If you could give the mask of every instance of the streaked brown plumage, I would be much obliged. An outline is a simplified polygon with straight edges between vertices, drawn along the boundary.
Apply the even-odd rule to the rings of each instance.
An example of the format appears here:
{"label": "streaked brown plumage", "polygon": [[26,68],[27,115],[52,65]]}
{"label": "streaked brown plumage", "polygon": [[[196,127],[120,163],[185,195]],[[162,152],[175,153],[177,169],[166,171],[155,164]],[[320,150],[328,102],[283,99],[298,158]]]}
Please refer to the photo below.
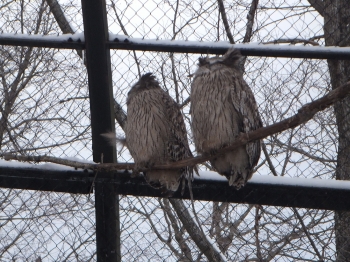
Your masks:
{"label": "streaked brown plumage", "polygon": [[[136,165],[135,170],[139,170],[146,167],[151,167],[156,164],[164,164],[184,159],[192,156],[188,143],[185,124],[180,110],[177,104],[160,86],[158,82],[150,72],[141,77],[137,83],[133,85],[128,94],[127,103],[127,119],[125,128],[126,140],[127,145]],[[182,176],[192,180],[193,173],[193,169],[189,167],[172,170],[152,170],[144,173],[147,182],[153,187],[161,189],[165,196],[170,196],[178,189]]]}
{"label": "streaked brown plumage", "polygon": [[[205,58],[200,58],[197,70],[194,75],[194,79],[191,88],[191,106],[192,128],[195,145],[198,153],[204,154],[213,152],[232,143],[240,132],[245,133],[263,127],[254,96],[250,88],[244,80],[243,75],[239,67],[241,56],[239,51],[234,49],[229,49],[225,55],[221,57]],[[260,155],[261,148],[260,141],[255,141],[210,161],[214,169],[219,173],[227,177],[230,185],[234,186],[238,189],[246,184],[247,180],[251,179],[253,172],[253,168],[257,165]]]}

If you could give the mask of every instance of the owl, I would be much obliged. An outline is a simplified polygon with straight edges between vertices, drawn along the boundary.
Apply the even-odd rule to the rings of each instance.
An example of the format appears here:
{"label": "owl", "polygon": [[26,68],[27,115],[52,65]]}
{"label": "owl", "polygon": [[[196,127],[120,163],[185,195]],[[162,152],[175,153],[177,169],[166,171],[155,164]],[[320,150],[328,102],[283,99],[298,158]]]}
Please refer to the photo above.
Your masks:
{"label": "owl", "polygon": [[[262,127],[262,123],[254,96],[250,88],[243,78],[243,74],[239,64],[241,59],[241,55],[239,51],[234,49],[229,49],[224,56],[220,57],[204,58],[199,58],[198,68],[194,75],[194,77],[191,87],[191,106],[190,111],[192,119],[191,127],[193,133],[193,137],[197,152],[201,154],[212,154],[221,148],[228,146],[233,142],[240,133],[246,133]],[[252,177],[253,172],[253,168],[257,165],[260,155],[261,148],[260,141],[254,141],[211,160],[210,162],[213,168],[220,174],[227,178],[230,186],[234,186],[238,189],[245,185],[248,180]]]}
{"label": "owl", "polygon": [[[179,106],[160,86],[158,82],[150,72],[141,77],[137,83],[133,85],[128,94],[127,101],[127,118],[125,128],[126,144],[135,162],[135,171],[145,168],[150,168],[155,165],[169,163],[181,160],[192,156],[188,143],[186,128]],[[193,175],[193,168],[189,167],[165,170],[151,170],[144,173],[146,181],[154,188],[161,189],[164,196],[171,196],[178,188],[182,178],[192,179]]]}

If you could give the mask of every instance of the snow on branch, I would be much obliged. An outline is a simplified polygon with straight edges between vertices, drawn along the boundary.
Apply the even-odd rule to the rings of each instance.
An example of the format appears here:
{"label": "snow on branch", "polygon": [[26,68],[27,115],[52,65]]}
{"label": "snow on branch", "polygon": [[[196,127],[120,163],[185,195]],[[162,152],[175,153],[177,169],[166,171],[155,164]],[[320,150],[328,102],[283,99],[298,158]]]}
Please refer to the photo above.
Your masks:
{"label": "snow on branch", "polygon": [[[347,83],[331,91],[323,97],[302,106],[298,111],[298,113],[277,123],[246,133],[241,133],[230,146],[221,149],[215,154],[205,155],[189,158],[176,162],[153,166],[152,169],[175,169],[187,166],[193,166],[215,158],[227,152],[235,149],[255,140],[262,139],[272,135],[298,126],[307,122],[318,112],[327,108],[336,102],[341,100],[350,94],[350,82]],[[49,162],[73,167],[98,171],[130,170],[134,168],[134,163],[112,163],[90,164],[47,156],[24,156],[4,153],[0,155],[2,157],[6,160],[15,160],[27,162]],[[142,171],[146,171],[150,169],[143,169]]]}

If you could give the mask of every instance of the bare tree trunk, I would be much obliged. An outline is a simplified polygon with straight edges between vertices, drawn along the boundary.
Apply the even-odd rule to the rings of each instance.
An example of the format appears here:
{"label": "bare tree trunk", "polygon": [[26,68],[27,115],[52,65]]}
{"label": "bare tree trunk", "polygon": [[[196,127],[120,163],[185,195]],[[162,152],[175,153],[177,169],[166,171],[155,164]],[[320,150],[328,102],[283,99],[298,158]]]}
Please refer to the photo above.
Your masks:
{"label": "bare tree trunk", "polygon": [[[332,1],[334,0],[325,0],[323,9],[325,40],[327,46],[350,46],[349,35],[350,37],[350,1],[346,0]],[[339,102],[335,103],[334,107],[338,129],[339,137],[338,139],[339,143],[337,163],[336,174],[336,179],[341,180],[350,180],[350,101],[349,97]],[[350,212],[335,212],[335,219],[336,246],[337,254],[337,261],[348,261],[350,254]],[[330,73],[332,88],[335,88],[350,80],[350,61],[342,61],[328,60],[329,71]]]}

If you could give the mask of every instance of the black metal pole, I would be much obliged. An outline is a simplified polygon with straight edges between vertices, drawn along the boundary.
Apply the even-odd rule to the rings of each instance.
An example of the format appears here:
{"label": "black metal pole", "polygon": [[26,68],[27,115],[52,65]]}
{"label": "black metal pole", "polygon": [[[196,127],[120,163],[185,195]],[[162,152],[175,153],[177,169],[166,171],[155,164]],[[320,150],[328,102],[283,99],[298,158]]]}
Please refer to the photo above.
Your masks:
{"label": "black metal pole", "polygon": [[[210,54],[224,54],[228,48],[233,47],[241,51],[242,55],[247,56],[283,57],[294,58],[327,59],[350,60],[350,51],[349,47],[333,47],[317,46],[311,47],[305,46],[301,48],[297,46],[276,45],[270,44],[271,45],[238,44],[232,45],[227,43],[202,42],[177,40],[172,41],[144,39],[146,40],[135,39],[125,36],[117,35],[108,40],[107,46],[111,49],[166,52],[185,53]],[[40,37],[22,34],[0,34],[0,45],[20,46],[41,47],[57,48],[76,49],[85,49],[85,40],[78,34],[65,37],[59,36],[57,38],[44,36]]]}
{"label": "black metal pole", "polygon": [[[82,0],[82,5],[86,53],[87,63],[86,63],[88,75],[91,118],[92,139],[93,161],[98,162],[111,163],[116,162],[116,153],[115,146],[111,146],[100,134],[115,130],[113,107],[113,97],[111,68],[110,51],[107,44],[108,36],[108,30],[105,0]],[[115,193],[114,184],[107,181],[95,182],[95,200],[96,222],[96,231],[97,261],[101,262],[108,261],[121,261],[120,244],[119,213],[119,199]],[[111,174],[103,174],[106,176],[112,178]]]}

